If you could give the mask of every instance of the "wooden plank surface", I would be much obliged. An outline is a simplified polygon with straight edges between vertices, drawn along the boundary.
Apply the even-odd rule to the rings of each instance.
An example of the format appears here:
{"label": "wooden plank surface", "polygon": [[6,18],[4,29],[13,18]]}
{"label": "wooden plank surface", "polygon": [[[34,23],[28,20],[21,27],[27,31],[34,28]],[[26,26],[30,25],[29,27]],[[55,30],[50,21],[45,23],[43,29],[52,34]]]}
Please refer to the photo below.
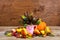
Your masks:
{"label": "wooden plank surface", "polygon": [[6,27],[2,26],[0,28],[0,40],[60,40],[60,26],[49,26],[54,34],[56,36],[52,37],[47,36],[45,37],[36,37],[29,39],[28,38],[24,39],[13,37],[6,37],[4,34],[5,31],[10,30],[13,28],[19,27],[17,26],[13,26],[15,27],[11,26],[7,27],[6,25]]}
{"label": "wooden plank surface", "polygon": [[[27,11],[32,12],[34,12],[34,15],[39,17],[43,19],[42,20],[46,22],[47,24],[47,25],[51,26],[52,25],[60,25],[60,0],[0,0],[0,26],[4,26],[3,25],[5,26],[10,25],[8,26],[13,25],[13,26],[16,25],[20,25],[18,21],[20,20],[20,16],[24,14],[23,13]],[[36,10],[35,12],[33,11]],[[50,22],[51,22],[51,23],[50,24]]]}

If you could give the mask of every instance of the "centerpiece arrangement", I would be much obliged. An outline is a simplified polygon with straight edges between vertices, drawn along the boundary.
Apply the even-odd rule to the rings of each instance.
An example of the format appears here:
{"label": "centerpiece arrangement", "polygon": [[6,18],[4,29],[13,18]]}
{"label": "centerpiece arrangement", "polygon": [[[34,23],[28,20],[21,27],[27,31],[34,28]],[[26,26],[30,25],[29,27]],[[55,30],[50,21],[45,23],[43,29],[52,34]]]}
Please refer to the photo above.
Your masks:
{"label": "centerpiece arrangement", "polygon": [[42,19],[34,16],[33,17],[33,13],[27,13],[29,12],[25,13],[23,13],[25,14],[21,16],[21,20],[19,21],[20,25],[24,25],[21,27],[21,26],[14,29],[9,30],[11,31],[7,31],[6,30],[5,35],[10,37],[13,36],[17,37],[18,38],[31,38],[37,36],[41,37],[50,36],[54,36],[51,31],[51,29],[47,26],[45,22],[41,20]]}

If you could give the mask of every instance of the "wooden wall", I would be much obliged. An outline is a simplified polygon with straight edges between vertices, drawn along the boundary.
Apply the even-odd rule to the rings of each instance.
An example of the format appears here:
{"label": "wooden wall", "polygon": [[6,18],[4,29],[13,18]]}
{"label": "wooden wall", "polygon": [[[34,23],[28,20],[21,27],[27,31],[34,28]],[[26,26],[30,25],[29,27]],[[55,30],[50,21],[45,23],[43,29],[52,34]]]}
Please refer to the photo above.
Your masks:
{"label": "wooden wall", "polygon": [[46,22],[47,24],[47,25],[51,26],[52,25],[58,25],[59,27],[60,23],[60,0],[0,0],[0,25],[5,26],[3,25],[8,26],[14,25],[12,26],[19,25],[20,25],[18,21],[19,21],[20,17],[20,15],[21,15],[26,11],[32,12],[32,11],[36,10],[36,12],[34,12],[35,15],[42,18],[42,20]]}

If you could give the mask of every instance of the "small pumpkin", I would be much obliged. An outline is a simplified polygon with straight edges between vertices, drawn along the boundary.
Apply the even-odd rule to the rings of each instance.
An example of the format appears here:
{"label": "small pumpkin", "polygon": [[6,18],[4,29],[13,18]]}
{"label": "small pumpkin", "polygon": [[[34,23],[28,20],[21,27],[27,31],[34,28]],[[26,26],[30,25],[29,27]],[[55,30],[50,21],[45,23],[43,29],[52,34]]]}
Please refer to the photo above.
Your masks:
{"label": "small pumpkin", "polygon": [[41,22],[38,26],[37,24],[37,29],[40,30],[44,30],[46,27],[46,23],[45,22]]}

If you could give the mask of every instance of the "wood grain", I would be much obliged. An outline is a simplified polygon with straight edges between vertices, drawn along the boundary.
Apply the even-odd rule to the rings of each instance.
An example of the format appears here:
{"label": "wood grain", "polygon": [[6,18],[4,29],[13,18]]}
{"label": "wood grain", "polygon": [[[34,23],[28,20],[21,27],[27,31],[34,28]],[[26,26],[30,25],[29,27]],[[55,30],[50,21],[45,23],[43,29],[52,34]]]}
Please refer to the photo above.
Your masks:
{"label": "wood grain", "polygon": [[[34,12],[34,14],[39,17],[43,19],[42,20],[46,22],[48,26],[49,25],[58,25],[59,27],[60,23],[60,0],[0,0],[0,25],[3,26],[3,25],[6,26],[11,26],[20,25],[18,21],[20,20],[20,16],[23,15],[23,14],[25,11]],[[36,11],[34,11],[34,10],[35,10]]]}

